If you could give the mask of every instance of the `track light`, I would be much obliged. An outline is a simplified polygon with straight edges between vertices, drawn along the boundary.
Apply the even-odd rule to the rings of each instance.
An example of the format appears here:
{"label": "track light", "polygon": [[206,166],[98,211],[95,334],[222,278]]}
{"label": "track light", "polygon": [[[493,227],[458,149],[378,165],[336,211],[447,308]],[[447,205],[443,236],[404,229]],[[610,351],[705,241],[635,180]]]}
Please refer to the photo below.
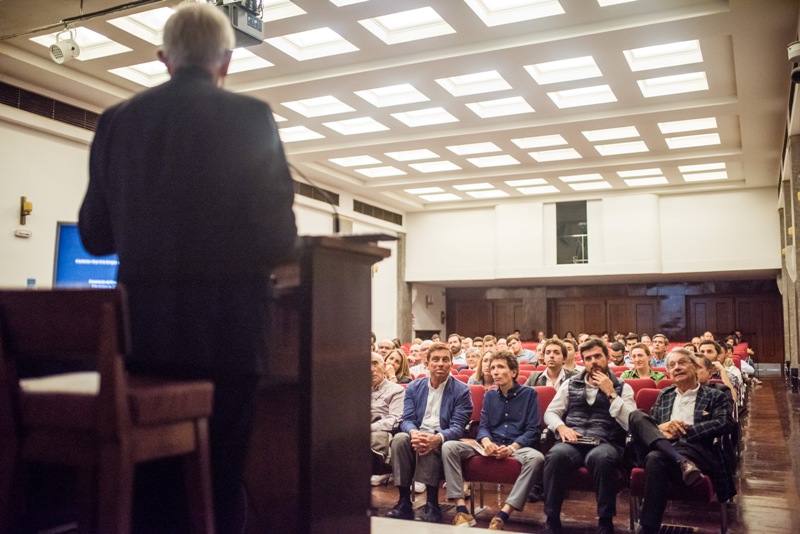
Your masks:
{"label": "track light", "polygon": [[80,53],[80,49],[75,39],[75,32],[71,28],[69,31],[69,38],[61,40],[60,36],[68,31],[66,30],[56,35],[56,43],[50,46],[49,50],[51,58],[56,64],[62,64],[73,59],[78,57]]}

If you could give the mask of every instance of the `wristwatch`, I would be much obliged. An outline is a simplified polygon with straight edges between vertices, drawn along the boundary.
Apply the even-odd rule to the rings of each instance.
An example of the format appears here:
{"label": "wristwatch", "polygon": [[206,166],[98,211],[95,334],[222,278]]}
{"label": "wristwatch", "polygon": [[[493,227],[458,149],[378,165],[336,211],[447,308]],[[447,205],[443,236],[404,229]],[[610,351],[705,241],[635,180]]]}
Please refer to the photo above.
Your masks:
{"label": "wristwatch", "polygon": [[613,392],[606,397],[610,398],[608,399],[613,402],[614,400],[618,398],[618,396],[616,392]]}

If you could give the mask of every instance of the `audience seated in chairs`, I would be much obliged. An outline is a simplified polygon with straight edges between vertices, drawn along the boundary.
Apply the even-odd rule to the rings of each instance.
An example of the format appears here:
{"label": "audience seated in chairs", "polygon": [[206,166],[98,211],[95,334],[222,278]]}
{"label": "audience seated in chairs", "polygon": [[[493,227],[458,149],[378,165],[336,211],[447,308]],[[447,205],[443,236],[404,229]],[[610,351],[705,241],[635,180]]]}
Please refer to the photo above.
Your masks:
{"label": "audience seated in chairs", "polygon": [[466,364],[457,366],[457,371],[460,372],[466,369],[475,370],[478,366],[481,361],[481,351],[475,347],[471,347],[465,351],[465,356]]}
{"label": "audience seated in chairs", "polygon": [[411,382],[412,380],[406,355],[401,349],[394,349],[389,352],[385,359],[385,368],[386,378],[390,381],[399,384],[406,384]]}
{"label": "audience seated in chairs", "polygon": [[371,476],[371,485],[375,486],[387,483],[390,478],[390,444],[394,428],[399,424],[403,410],[403,402],[405,391],[403,387],[387,380],[384,360],[376,351],[371,354],[371,446],[373,457],[373,473],[379,472]]}
{"label": "audience seated in chairs", "polygon": [[567,371],[564,366],[567,350],[566,343],[560,340],[554,339],[547,339],[538,344],[543,347],[546,370],[531,373],[525,385],[532,387],[539,386],[551,386],[557,389],[568,379],[578,374],[579,370]]}
{"label": "audience seated in chairs", "polygon": [[650,365],[651,361],[650,351],[646,344],[642,343],[637,343],[632,347],[630,352],[633,365],[633,369],[623,372],[620,376],[623,380],[627,379],[646,378],[651,378],[657,383],[667,376],[662,372],[653,370]]}
{"label": "audience seated in chairs", "polygon": [[410,368],[409,370],[412,376],[417,377],[428,374],[427,366],[428,356],[428,351],[433,342],[430,340],[426,340],[419,344],[419,351],[418,356],[420,363]]}
{"label": "audience seated in chairs", "polygon": [[490,371],[490,362],[495,353],[495,349],[487,349],[483,354],[480,365],[476,367],[476,372],[469,378],[468,383],[470,385],[482,385],[488,388],[493,385],[493,378]]}

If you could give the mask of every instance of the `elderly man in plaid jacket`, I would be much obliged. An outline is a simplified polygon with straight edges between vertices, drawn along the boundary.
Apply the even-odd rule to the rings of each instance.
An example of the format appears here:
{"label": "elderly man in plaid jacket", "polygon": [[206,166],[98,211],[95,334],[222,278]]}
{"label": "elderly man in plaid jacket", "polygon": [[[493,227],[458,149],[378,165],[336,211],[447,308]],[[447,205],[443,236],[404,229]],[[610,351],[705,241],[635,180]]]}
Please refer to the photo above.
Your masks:
{"label": "elderly man in plaid jacket", "polygon": [[659,532],[667,498],[667,487],[670,482],[692,485],[700,481],[703,473],[710,475],[720,503],[736,494],[731,472],[727,471],[720,446],[715,445],[715,440],[731,433],[733,423],[730,400],[721,391],[699,384],[697,376],[698,363],[694,354],[686,349],[675,349],[667,356],[667,365],[675,384],[661,391],[649,415],[641,411],[633,411],[628,422],[640,464],[645,468],[645,493],[638,533],[647,534]]}

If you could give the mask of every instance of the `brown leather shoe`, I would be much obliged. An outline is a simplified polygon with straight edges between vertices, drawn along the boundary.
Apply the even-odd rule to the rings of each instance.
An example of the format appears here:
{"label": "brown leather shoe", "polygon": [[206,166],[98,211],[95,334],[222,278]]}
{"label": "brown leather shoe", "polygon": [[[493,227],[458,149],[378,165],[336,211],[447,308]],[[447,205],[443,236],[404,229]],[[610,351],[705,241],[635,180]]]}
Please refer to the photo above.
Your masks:
{"label": "brown leather shoe", "polygon": [[699,483],[703,477],[701,470],[690,460],[683,460],[680,464],[680,468],[683,481],[687,486],[692,486]]}

